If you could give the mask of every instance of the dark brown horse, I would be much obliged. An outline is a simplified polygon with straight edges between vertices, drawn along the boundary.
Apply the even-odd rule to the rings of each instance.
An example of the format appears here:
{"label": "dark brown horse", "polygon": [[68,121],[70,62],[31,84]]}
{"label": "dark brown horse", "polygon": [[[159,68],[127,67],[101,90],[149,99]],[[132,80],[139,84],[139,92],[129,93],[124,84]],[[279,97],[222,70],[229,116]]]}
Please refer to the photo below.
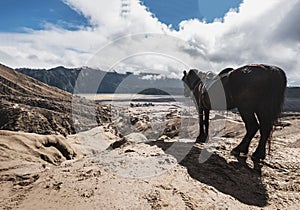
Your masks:
{"label": "dark brown horse", "polygon": [[281,112],[284,99],[284,95],[287,81],[284,71],[278,67],[259,64],[254,65],[247,65],[237,69],[227,68],[222,71],[212,79],[207,79],[200,73],[196,70],[184,71],[184,75],[182,79],[185,85],[185,96],[193,95],[192,96],[198,110],[200,131],[198,136],[196,142],[205,142],[208,136],[209,120],[209,110],[228,110],[237,108],[244,122],[247,131],[241,143],[230,152],[237,157],[242,153],[247,154],[251,140],[259,129],[260,131],[260,139],[259,144],[256,150],[252,155],[252,160],[258,162],[266,157],[266,141],[270,138],[274,123],[278,118]]}

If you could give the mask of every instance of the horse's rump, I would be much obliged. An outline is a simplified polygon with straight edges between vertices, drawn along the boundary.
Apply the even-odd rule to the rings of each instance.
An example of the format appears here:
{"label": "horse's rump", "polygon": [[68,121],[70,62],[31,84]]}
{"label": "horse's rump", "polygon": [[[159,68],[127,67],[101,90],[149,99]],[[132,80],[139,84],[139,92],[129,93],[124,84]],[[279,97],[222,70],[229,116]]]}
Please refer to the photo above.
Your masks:
{"label": "horse's rump", "polygon": [[270,119],[274,122],[278,117],[282,109],[286,84],[286,78],[285,74],[282,69],[273,66],[259,65],[248,65],[232,71],[228,77],[229,90],[232,96],[235,103],[235,106],[248,109],[252,108],[254,112],[260,109],[264,110],[269,113]]}

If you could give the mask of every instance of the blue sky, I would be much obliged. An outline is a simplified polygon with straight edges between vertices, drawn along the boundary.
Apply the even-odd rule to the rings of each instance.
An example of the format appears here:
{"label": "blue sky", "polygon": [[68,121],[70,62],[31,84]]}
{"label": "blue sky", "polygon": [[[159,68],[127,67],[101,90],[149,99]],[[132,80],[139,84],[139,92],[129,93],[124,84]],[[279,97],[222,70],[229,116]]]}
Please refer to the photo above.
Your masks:
{"label": "blue sky", "polygon": [[73,10],[67,5],[60,0],[0,0],[0,5],[1,11],[0,16],[1,20],[5,20],[0,22],[0,31],[5,32],[23,32],[27,29],[32,29],[37,30],[44,29],[48,23],[54,24],[64,28],[72,30],[76,30],[78,27],[88,25],[88,21],[84,17]]}
{"label": "blue sky", "polygon": [[[61,0],[0,0],[0,6],[1,10],[0,17],[2,21],[0,23],[0,32],[24,32],[28,29],[40,30],[45,28],[49,23],[70,30],[76,30],[81,27],[89,26],[89,22],[83,15],[76,12]],[[208,22],[212,22],[216,18],[222,18],[227,11],[231,8],[237,8],[242,0],[165,0],[142,0],[142,2],[149,10],[152,13],[162,22],[168,25],[172,24],[174,29],[178,29],[178,25],[181,21],[194,18],[204,19]]]}
{"label": "blue sky", "polygon": [[[262,63],[275,65],[287,70],[289,85],[300,85],[300,76],[299,72],[300,60],[300,32],[299,28],[300,8],[300,0],[278,0],[274,1],[248,0],[142,0],[142,4],[137,0],[0,0],[0,63],[15,68],[25,67],[34,68],[50,68],[62,65],[68,67],[92,66],[105,70],[109,69],[113,66],[117,71],[151,71],[178,78],[182,75],[183,62],[187,68],[195,68],[205,71],[212,71],[216,73],[227,67],[237,67],[251,63]],[[122,16],[121,1],[130,1],[129,13]],[[133,37],[137,34],[143,34],[143,37]],[[149,52],[157,56],[148,56]],[[157,34],[152,37],[148,34]]]}
{"label": "blue sky", "polygon": [[178,29],[178,25],[181,21],[189,19],[197,18],[197,19],[201,20],[205,19],[206,22],[213,22],[215,18],[223,18],[225,14],[229,9],[234,8],[232,9],[238,8],[242,0],[142,0],[145,6],[147,6],[152,13],[161,21],[167,24],[172,24],[173,28]]}

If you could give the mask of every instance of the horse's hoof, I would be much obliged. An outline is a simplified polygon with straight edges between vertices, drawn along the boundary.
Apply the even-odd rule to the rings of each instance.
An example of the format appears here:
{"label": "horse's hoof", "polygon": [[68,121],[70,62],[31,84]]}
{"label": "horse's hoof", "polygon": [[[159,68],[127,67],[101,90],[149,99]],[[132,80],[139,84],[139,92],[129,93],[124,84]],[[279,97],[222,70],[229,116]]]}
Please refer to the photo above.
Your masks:
{"label": "horse's hoof", "polygon": [[236,157],[239,157],[240,155],[240,150],[236,148],[233,149],[233,151],[232,149],[230,154]]}
{"label": "horse's hoof", "polygon": [[262,173],[262,167],[263,165],[259,163],[255,163],[254,161],[254,166],[253,171],[259,175],[263,174]]}
{"label": "horse's hoof", "polygon": [[207,137],[202,136],[198,136],[196,140],[196,143],[205,143],[207,139]]}
{"label": "horse's hoof", "polygon": [[258,152],[254,152],[251,156],[252,161],[258,163],[259,163],[263,160],[265,159],[265,155],[263,154],[259,154]]}
{"label": "horse's hoof", "polygon": [[260,159],[252,155],[251,156],[251,160],[255,163],[259,163],[260,161]]}
{"label": "horse's hoof", "polygon": [[247,156],[248,152],[248,148],[246,148],[243,146],[239,146],[239,152],[242,154],[240,155]]}
{"label": "horse's hoof", "polygon": [[259,157],[255,154],[254,154],[252,155],[251,156],[251,160],[255,163],[260,163],[261,162],[261,158]]}

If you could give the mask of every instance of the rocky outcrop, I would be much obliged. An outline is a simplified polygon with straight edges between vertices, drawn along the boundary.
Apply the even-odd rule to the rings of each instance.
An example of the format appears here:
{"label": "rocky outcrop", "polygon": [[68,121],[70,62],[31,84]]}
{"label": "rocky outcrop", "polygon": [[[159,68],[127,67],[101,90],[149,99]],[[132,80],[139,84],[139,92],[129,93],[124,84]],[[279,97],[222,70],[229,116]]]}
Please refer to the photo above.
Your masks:
{"label": "rocky outcrop", "polygon": [[83,98],[78,97],[57,88],[47,85],[32,78],[17,72],[14,70],[3,65],[0,65],[0,129],[4,130],[21,131],[43,134],[61,134],[65,136],[80,131],[89,129],[109,120],[107,117],[109,110],[100,105],[95,106],[94,102],[89,101]]}

